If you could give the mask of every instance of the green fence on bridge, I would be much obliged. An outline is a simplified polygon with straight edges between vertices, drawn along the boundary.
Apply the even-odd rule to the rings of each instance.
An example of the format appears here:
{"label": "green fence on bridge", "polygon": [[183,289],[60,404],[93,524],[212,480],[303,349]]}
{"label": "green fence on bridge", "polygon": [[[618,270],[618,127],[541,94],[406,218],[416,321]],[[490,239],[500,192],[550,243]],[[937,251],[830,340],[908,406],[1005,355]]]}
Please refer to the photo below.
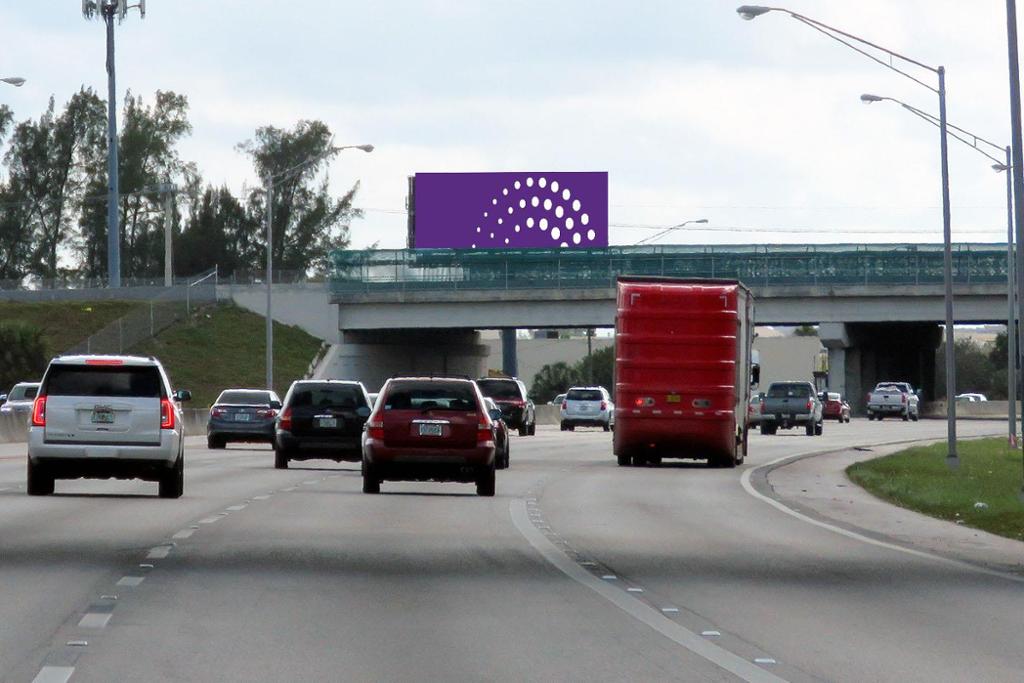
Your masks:
{"label": "green fence on bridge", "polygon": [[[751,287],[792,286],[922,285],[943,283],[943,252],[941,244],[890,244],[858,245],[704,246],[628,246],[583,250],[339,250],[331,253],[333,268],[331,283],[334,293],[410,291],[568,289],[611,287],[619,275],[728,278],[740,280]],[[957,244],[953,246],[954,282],[1005,284],[1007,275],[1006,244]]]}

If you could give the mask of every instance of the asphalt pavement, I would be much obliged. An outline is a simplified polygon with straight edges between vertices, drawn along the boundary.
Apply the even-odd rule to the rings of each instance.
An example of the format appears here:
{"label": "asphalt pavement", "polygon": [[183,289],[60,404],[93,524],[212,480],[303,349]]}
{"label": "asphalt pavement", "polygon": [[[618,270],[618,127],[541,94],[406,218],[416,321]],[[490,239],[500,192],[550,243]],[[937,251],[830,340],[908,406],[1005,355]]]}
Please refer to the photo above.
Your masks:
{"label": "asphalt pavement", "polygon": [[[266,447],[206,451],[204,441],[189,439],[184,498],[160,500],[154,483],[83,480],[58,482],[56,496],[29,498],[24,491],[24,445],[0,445],[0,681],[99,681],[658,680],[1013,681],[1024,671],[1024,654],[1018,644],[1024,610],[1024,588],[1018,580],[862,541],[794,517],[750,494],[741,481],[743,471],[786,455],[904,440],[942,438],[945,422],[855,422],[850,425],[827,424],[822,437],[753,435],[747,464],[735,470],[711,469],[694,462],[667,461],[661,468],[618,468],[612,458],[610,435],[600,431],[541,430],[535,437],[512,437],[512,468],[499,472],[496,498],[475,497],[471,484],[384,483],[381,496],[362,495],[357,465],[312,460],[278,472]],[[1001,433],[999,423],[963,422],[961,435]]]}

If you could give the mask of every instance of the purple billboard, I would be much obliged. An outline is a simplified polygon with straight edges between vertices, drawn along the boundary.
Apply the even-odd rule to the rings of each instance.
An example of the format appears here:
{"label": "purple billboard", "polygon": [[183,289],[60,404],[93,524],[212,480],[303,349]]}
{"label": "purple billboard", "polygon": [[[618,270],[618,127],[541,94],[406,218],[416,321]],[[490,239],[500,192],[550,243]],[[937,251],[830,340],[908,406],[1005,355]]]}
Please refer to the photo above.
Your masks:
{"label": "purple billboard", "polygon": [[510,173],[417,173],[415,177],[415,248],[493,249],[552,248],[600,248],[608,245],[608,174],[604,172],[514,172]]}

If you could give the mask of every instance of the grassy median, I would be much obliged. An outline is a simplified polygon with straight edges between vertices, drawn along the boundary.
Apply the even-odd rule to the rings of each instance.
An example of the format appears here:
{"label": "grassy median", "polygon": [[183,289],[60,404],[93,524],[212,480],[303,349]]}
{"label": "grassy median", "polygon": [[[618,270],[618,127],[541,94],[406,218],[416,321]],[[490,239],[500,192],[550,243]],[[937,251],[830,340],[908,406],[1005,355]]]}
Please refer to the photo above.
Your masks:
{"label": "grassy median", "polygon": [[1022,479],[1022,457],[1020,451],[1008,448],[1005,437],[963,442],[959,443],[960,467],[954,472],[946,464],[946,443],[909,449],[884,457],[851,465],[846,471],[852,480],[877,496],[898,505],[939,518],[956,522],[1014,539],[1024,540],[1024,505],[1019,497]]}

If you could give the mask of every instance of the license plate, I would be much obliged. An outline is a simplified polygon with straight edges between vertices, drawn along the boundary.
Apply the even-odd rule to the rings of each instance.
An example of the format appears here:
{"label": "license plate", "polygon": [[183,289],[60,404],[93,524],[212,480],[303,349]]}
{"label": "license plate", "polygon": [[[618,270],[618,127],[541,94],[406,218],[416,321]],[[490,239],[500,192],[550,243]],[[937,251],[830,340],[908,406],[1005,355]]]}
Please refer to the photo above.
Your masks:
{"label": "license plate", "polygon": [[419,424],[419,436],[434,436],[438,437],[442,436],[442,425],[438,424]]}
{"label": "license plate", "polygon": [[95,409],[92,413],[91,422],[98,424],[110,424],[114,423],[114,414],[113,410],[107,409]]}
{"label": "license plate", "polygon": [[666,397],[666,401],[669,403],[681,403],[681,395],[677,394],[668,394]]}
{"label": "license plate", "polygon": [[246,413],[236,413],[233,420],[243,422],[251,421],[251,415]]}
{"label": "license plate", "polygon": [[320,418],[318,421],[318,426],[321,428],[337,428],[337,418]]}

